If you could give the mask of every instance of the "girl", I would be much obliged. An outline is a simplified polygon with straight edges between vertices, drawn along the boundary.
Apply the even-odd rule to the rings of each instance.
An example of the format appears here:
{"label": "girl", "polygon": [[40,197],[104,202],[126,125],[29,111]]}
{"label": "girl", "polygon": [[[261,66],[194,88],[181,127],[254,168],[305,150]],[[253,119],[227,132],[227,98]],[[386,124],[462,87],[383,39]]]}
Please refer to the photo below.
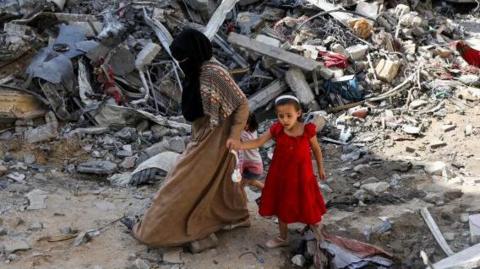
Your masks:
{"label": "girl", "polygon": [[[253,186],[261,190],[264,188],[264,184],[258,180],[262,176],[263,172],[263,162],[258,149],[251,149],[239,151],[240,166],[240,170],[242,175],[242,180],[241,182],[242,188],[247,185]],[[245,128],[242,132],[240,137],[241,141],[246,142],[250,140],[258,139],[257,132],[258,124],[256,120],[255,116],[252,112],[248,118]]]}
{"label": "girl", "polygon": [[286,95],[278,97],[275,101],[275,106],[278,122],[273,124],[270,130],[257,139],[246,142],[240,142],[231,140],[227,141],[227,146],[240,149],[247,149],[258,148],[273,138],[276,143],[273,158],[262,193],[259,212],[263,216],[276,216],[279,220],[279,227],[280,235],[266,243],[266,247],[273,248],[287,246],[288,224],[298,222],[310,225],[317,236],[320,237],[320,222],[324,213],[326,213],[326,207],[313,171],[310,149],[314,152],[320,180],[326,179],[323,163],[323,159],[320,147],[316,137],[316,126],[310,123],[305,124],[300,121],[301,109],[298,99],[293,96]]}

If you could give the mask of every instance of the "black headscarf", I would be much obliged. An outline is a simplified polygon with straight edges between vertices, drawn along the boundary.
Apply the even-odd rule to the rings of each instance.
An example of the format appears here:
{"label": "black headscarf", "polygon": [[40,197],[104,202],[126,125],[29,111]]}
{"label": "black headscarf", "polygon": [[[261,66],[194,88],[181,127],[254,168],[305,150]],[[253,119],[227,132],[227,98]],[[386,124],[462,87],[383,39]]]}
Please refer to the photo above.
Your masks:
{"label": "black headscarf", "polygon": [[202,33],[193,29],[185,29],[175,38],[170,46],[172,54],[179,63],[185,75],[185,79],[183,83],[182,102],[182,113],[185,119],[191,122],[204,115],[200,90],[200,79],[199,81],[201,67],[204,62],[210,60],[212,56],[212,45],[209,39]]}

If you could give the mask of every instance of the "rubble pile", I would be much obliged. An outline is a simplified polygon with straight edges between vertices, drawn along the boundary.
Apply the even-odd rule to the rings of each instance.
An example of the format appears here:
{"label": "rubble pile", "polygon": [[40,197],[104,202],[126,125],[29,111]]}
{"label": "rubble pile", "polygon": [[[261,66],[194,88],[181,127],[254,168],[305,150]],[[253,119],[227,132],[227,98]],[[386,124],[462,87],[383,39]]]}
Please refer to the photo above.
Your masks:
{"label": "rubble pile", "polygon": [[[447,154],[449,134],[461,129],[466,138],[478,136],[480,126],[469,123],[464,126],[448,118],[452,112],[463,115],[477,106],[480,98],[480,29],[476,3],[463,3],[470,13],[457,12],[455,1],[438,3],[427,1],[376,1],[280,0],[166,1],[28,0],[22,1],[6,0],[0,4],[0,137],[2,144],[0,167],[0,191],[13,184],[26,193],[22,185],[46,181],[44,174],[54,166],[63,173],[89,180],[93,178],[106,179],[113,186],[139,185],[163,179],[179,154],[184,151],[191,133],[191,125],[181,117],[180,108],[183,72],[168,48],[173,39],[185,27],[200,29],[213,42],[215,59],[226,67],[249,99],[250,110],[266,118],[258,131],[265,132],[271,124],[273,100],[283,93],[295,94],[305,110],[305,120],[315,122],[325,150],[332,155],[335,178],[321,185],[330,209],[353,211],[371,206],[401,204],[417,199],[431,205],[442,206],[460,198],[464,193],[455,189],[441,193],[419,188],[425,178],[447,181],[454,185],[477,184],[465,167],[472,155],[452,153],[449,162],[433,160],[430,155]],[[319,244],[312,238],[303,239],[303,248],[296,249],[288,260],[300,267],[312,265],[321,268],[317,255],[329,256],[332,268],[362,268],[370,263],[381,267],[416,268],[430,263],[429,258],[420,261],[419,252],[426,251],[431,260],[443,262],[433,240],[409,249],[417,238],[394,230],[398,217],[367,228],[356,237],[381,246],[398,235],[398,240],[412,244],[388,246],[392,253],[370,246],[377,255],[362,255],[341,247],[342,238],[331,236],[330,241]],[[29,210],[44,209],[47,193],[39,189],[28,190]],[[31,245],[22,240],[13,240],[0,260],[11,262],[18,258],[12,252],[31,249]],[[410,144],[402,148],[400,160],[386,161],[377,154],[405,141]],[[411,224],[419,231],[430,233],[434,226],[425,213],[428,229],[422,221]],[[462,215],[463,222],[450,224],[462,227],[475,221],[473,210]],[[273,153],[273,143],[261,149],[267,167]],[[442,134],[431,139],[426,135],[433,128]],[[476,240],[475,234],[465,233],[461,238]],[[456,247],[471,252],[467,243]],[[452,242],[451,234],[439,235]],[[9,210],[0,207],[0,215]],[[428,137],[419,145],[418,140]]]}

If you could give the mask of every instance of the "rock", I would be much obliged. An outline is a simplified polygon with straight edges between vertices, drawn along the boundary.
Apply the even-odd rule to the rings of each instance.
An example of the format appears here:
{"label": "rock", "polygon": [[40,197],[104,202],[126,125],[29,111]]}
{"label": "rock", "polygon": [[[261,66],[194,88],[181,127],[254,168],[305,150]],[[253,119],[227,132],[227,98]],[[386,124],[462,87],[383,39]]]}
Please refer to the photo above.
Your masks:
{"label": "rock", "polygon": [[36,158],[35,155],[34,155],[30,153],[25,153],[23,157],[24,158],[24,162],[27,164],[34,164],[36,162]]}
{"label": "rock", "polygon": [[123,140],[127,142],[132,142],[137,139],[137,132],[136,128],[130,127],[124,127],[124,128],[114,134],[114,136]]}
{"label": "rock", "polygon": [[24,134],[26,141],[31,144],[41,142],[48,141],[57,137],[58,135],[58,121],[53,112],[48,112],[45,116],[46,124],[33,129],[26,130]]}
{"label": "rock", "polygon": [[365,58],[369,47],[366,45],[359,44],[357,45],[356,45],[346,48],[346,51],[350,57],[351,58],[356,61],[362,60]]}
{"label": "rock", "polygon": [[185,149],[186,147],[185,142],[183,138],[178,136],[168,140],[168,149],[174,152],[178,153],[182,153]]}
{"label": "rock", "polygon": [[375,195],[381,194],[382,193],[386,191],[391,186],[386,182],[379,182],[375,183],[370,183],[362,185],[361,188]]}
{"label": "rock", "polygon": [[28,229],[28,230],[33,231],[38,231],[42,230],[44,226],[42,225],[44,224],[38,221],[34,221],[30,226]]}
{"label": "rock", "polygon": [[108,181],[111,182],[112,185],[117,186],[124,187],[128,185],[131,179],[131,172],[125,172],[127,173],[115,174],[108,178]]}
{"label": "rock", "polygon": [[336,53],[339,53],[344,55],[348,55],[348,53],[346,49],[340,44],[336,43],[331,46],[331,50]]}
{"label": "rock", "polygon": [[6,228],[4,227],[0,227],[0,236],[4,236],[8,234],[8,232]]}
{"label": "rock", "polygon": [[361,183],[360,182],[356,182],[352,185],[357,188],[361,187]]}
{"label": "rock", "polygon": [[35,190],[30,191],[26,196],[29,201],[29,205],[27,209],[30,210],[46,209],[46,202],[45,200],[48,198],[47,194],[48,193],[38,189],[33,189]]}
{"label": "rock", "polygon": [[435,149],[446,146],[447,144],[447,143],[438,139],[433,139],[431,143],[430,141],[430,147],[431,149]]}
{"label": "rock", "polygon": [[406,134],[416,135],[420,134],[421,130],[421,128],[419,127],[417,127],[409,125],[403,125],[402,128],[403,132],[408,133]]}
{"label": "rock", "polygon": [[163,252],[163,262],[175,264],[178,264],[183,263],[182,257],[181,256],[183,251],[181,248],[177,248],[165,252],[164,254]]}
{"label": "rock", "polygon": [[409,153],[413,153],[417,150],[416,149],[408,146],[406,146],[405,150],[407,150],[405,151]]}
{"label": "rock", "polygon": [[122,162],[120,165],[121,168],[126,169],[130,169],[134,167],[135,167],[136,162],[137,158],[136,156],[131,156],[133,157],[126,157]]}
{"label": "rock", "polygon": [[467,85],[472,85],[479,82],[479,76],[471,74],[469,75],[462,75],[457,79],[461,82]]}
{"label": "rock", "polygon": [[4,249],[5,253],[9,254],[14,253],[18,251],[22,251],[31,249],[31,246],[23,239],[7,239],[6,241],[2,242],[4,246]]}
{"label": "rock", "polygon": [[467,223],[469,220],[469,214],[467,213],[462,213],[460,216],[460,221],[463,223]]}
{"label": "rock", "polygon": [[307,251],[306,253],[309,258],[315,257],[314,256],[316,252],[317,246],[316,247],[317,242],[314,240],[309,240],[311,241],[307,241]]}
{"label": "rock", "polygon": [[358,1],[357,4],[356,9],[355,11],[360,14],[367,17],[376,19],[378,17],[379,13],[379,3],[375,2],[370,3],[365,1]]}
{"label": "rock", "polygon": [[117,170],[117,166],[115,163],[108,161],[89,161],[78,165],[77,170],[80,173],[94,174],[103,175],[107,175],[115,173]]}
{"label": "rock", "polygon": [[434,161],[436,162],[431,162],[424,165],[424,169],[428,174],[435,175],[442,175],[443,170],[446,169],[446,165],[444,162],[438,161]]}
{"label": "rock", "polygon": [[395,61],[382,59],[377,65],[375,69],[379,79],[388,82],[392,82],[395,77],[397,76],[400,66],[401,65],[399,61]]}
{"label": "rock", "polygon": [[18,257],[18,256],[14,254],[10,254],[9,256],[8,254],[7,260],[10,262],[15,261]]}
{"label": "rock", "polygon": [[[465,127],[465,132],[464,130],[465,136],[469,136],[471,135],[473,131],[473,127],[472,124],[467,124]],[[1,175],[1,171],[0,173]]]}
{"label": "rock", "polygon": [[448,241],[453,241],[455,238],[455,233],[451,232],[447,232],[443,233],[444,238]]}
{"label": "rock", "polygon": [[73,234],[74,232],[72,228],[68,226],[69,227],[64,227],[59,229],[60,233],[66,235]]}
{"label": "rock", "polygon": [[361,173],[368,169],[370,166],[367,164],[360,164],[356,166],[352,169],[356,172]]}
{"label": "rock", "polygon": [[121,150],[117,151],[116,155],[119,157],[131,157],[133,154],[132,146],[130,145],[123,145]]}
{"label": "rock", "polygon": [[136,269],[149,269],[151,268],[149,264],[145,261],[142,259],[139,258],[135,260],[134,264]]}
{"label": "rock", "polygon": [[0,176],[1,176],[5,175],[8,171],[8,168],[6,166],[2,165],[0,165]]}
{"label": "rock", "polygon": [[26,183],[25,179],[26,177],[25,175],[17,172],[14,172],[10,174],[6,177],[13,180],[14,180],[14,181],[22,184]]}
{"label": "rock", "polygon": [[456,127],[456,125],[452,124],[446,124],[448,125],[444,125],[440,128],[445,132],[448,132],[454,130]]}
{"label": "rock", "polygon": [[302,267],[304,266],[306,261],[304,256],[299,254],[297,255],[295,255],[291,260],[292,263],[297,266]]}
{"label": "rock", "polygon": [[427,193],[427,194],[423,199],[425,202],[432,203],[439,206],[445,204],[445,198],[443,193]]}
{"label": "rock", "polygon": [[419,99],[417,99],[413,101],[410,104],[410,108],[415,109],[416,109],[423,106],[427,105],[428,103],[427,101]]}

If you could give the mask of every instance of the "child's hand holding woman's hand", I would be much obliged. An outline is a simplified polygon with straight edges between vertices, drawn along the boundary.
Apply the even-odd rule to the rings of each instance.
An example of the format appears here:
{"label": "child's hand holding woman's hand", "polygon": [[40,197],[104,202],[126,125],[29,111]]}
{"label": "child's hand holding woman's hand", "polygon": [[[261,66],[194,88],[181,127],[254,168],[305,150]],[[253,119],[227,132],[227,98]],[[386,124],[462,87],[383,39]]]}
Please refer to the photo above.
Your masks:
{"label": "child's hand holding woman's hand", "polygon": [[228,140],[227,138],[226,147],[230,150],[238,150],[240,147],[240,141],[238,140],[234,140],[236,139],[229,138]]}

